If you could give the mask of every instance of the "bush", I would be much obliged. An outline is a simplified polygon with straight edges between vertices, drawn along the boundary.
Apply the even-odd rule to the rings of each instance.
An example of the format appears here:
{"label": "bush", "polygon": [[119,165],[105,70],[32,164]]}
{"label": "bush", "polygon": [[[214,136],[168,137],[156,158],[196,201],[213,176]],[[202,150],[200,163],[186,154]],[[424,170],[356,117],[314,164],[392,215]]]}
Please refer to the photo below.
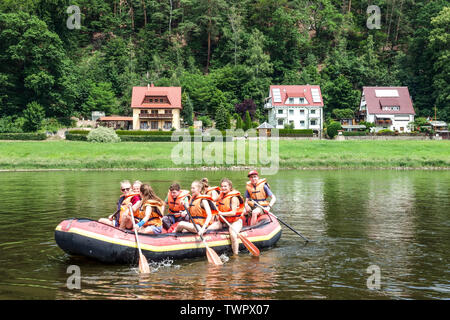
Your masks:
{"label": "bush", "polygon": [[79,141],[87,141],[87,135],[83,134],[73,134],[69,132],[66,132],[65,136],[66,138],[66,140]]}
{"label": "bush", "polygon": [[313,135],[313,130],[311,129],[279,129],[279,136],[296,136]]}
{"label": "bush", "polygon": [[0,133],[0,140],[46,140],[47,137],[45,133]]}
{"label": "bush", "polygon": [[5,118],[0,118],[0,133],[19,133],[23,132],[21,124],[19,124],[17,120],[15,121],[12,120],[12,117],[3,117]]}
{"label": "bush", "polygon": [[379,131],[375,134],[380,135],[395,135],[395,132],[391,130],[387,129],[383,129]]}
{"label": "bush", "polygon": [[92,142],[107,143],[111,143],[120,142],[121,140],[119,136],[117,135],[113,129],[104,127],[99,127],[89,132],[87,136],[87,141]]}
{"label": "bush", "polygon": [[333,122],[327,126],[327,135],[328,135],[330,139],[332,139],[338,134],[338,130],[342,130],[342,127],[340,123],[338,122]]}
{"label": "bush", "polygon": [[35,102],[32,102],[27,105],[27,107],[24,111],[24,116],[25,120],[23,128],[25,132],[35,132],[37,131],[41,128],[43,120],[44,120],[45,112],[43,108],[39,103]]}

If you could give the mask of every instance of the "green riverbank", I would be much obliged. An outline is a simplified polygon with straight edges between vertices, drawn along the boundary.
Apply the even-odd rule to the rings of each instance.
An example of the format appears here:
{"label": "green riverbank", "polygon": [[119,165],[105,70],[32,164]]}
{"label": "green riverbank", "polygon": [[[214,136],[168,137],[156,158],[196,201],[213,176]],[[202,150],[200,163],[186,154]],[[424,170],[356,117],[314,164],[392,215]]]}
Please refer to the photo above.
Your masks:
{"label": "green riverbank", "polygon": [[[209,164],[204,161],[200,163],[175,164],[171,158],[172,149],[178,145],[174,142],[153,142],[149,143],[135,142],[127,142],[104,144],[98,144],[74,141],[0,141],[0,170],[26,170],[75,169],[176,169],[227,168],[234,169],[261,166],[261,162],[255,165],[249,162],[247,147],[245,163],[222,164],[222,162]],[[305,140],[279,140],[279,168],[328,169],[373,168],[450,169],[450,141],[373,141],[355,140],[351,141]],[[207,148],[212,144],[204,142],[202,148]],[[192,148],[192,160],[197,152]]]}

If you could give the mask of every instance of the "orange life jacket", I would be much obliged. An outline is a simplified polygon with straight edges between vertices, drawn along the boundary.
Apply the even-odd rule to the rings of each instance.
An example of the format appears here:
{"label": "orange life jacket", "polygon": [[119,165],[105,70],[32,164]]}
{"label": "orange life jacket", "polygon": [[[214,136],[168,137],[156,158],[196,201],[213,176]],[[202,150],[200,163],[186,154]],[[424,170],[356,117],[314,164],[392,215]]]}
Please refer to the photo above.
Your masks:
{"label": "orange life jacket", "polygon": [[[270,204],[267,200],[268,197],[264,189],[264,187],[267,182],[268,181],[264,178],[265,179],[259,179],[255,187],[249,180],[247,183],[246,188],[250,197],[252,200],[257,202],[262,206],[267,206]],[[249,204],[253,206],[253,204],[250,200]]]}
{"label": "orange life jacket", "polygon": [[[244,201],[239,191],[235,190],[233,190],[225,194],[221,193],[217,201],[217,207],[219,211],[224,212],[230,212],[232,211],[231,202],[233,198],[233,197],[237,197],[239,201],[239,205],[236,211],[236,215],[230,216],[224,216],[225,219],[230,223],[232,223],[242,218],[242,215],[244,211]],[[219,217],[219,220],[224,223],[222,217]]]}
{"label": "orange life jacket", "polygon": [[207,200],[211,210],[212,217],[209,224],[211,224],[214,220],[214,216],[217,215],[217,210],[215,206],[214,202],[211,196],[204,194],[202,194],[192,198],[189,205],[189,212],[192,217],[192,218],[197,225],[203,226],[205,222],[207,217],[207,213],[205,209],[201,207],[202,200]]}
{"label": "orange life jacket", "polygon": [[162,224],[162,206],[158,201],[154,200],[147,200],[146,202],[141,204],[138,209],[134,212],[134,215],[139,221],[145,218],[146,210],[146,206],[151,206],[152,210],[151,211],[150,217],[147,222],[143,225],[145,227],[150,225],[161,226]]}
{"label": "orange life jacket", "polygon": [[[180,194],[178,195],[176,199],[173,199],[169,190],[168,195],[168,211],[170,215],[172,215],[177,218],[181,216],[180,212],[186,209],[183,207],[185,206],[181,205],[181,201],[185,199],[187,197],[189,197],[189,191],[185,190],[181,190]],[[190,203],[186,203],[187,206]]]}
{"label": "orange life jacket", "polygon": [[215,191],[219,194],[220,194],[221,190],[220,191],[220,187],[216,186],[212,187],[208,187],[206,190],[206,195],[212,196],[212,192]]}
{"label": "orange life jacket", "polygon": [[126,196],[125,197],[121,204],[119,218],[119,224],[122,220],[124,215],[127,211],[128,207],[131,203],[131,199],[135,196],[138,195],[139,197],[139,194],[130,194]]}

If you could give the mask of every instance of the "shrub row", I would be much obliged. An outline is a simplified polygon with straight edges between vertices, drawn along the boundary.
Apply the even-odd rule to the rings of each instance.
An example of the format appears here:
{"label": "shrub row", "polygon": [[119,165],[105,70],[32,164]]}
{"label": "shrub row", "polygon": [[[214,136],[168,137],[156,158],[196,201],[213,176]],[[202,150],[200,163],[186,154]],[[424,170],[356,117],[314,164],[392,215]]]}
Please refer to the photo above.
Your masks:
{"label": "shrub row", "polygon": [[279,129],[279,134],[280,136],[290,134],[288,135],[297,134],[303,135],[306,134],[313,134],[313,130],[311,129]]}
{"label": "shrub row", "polygon": [[363,131],[359,131],[349,132],[345,131],[341,134],[343,134],[343,136],[366,136],[367,134],[367,133]]}
{"label": "shrub row", "polygon": [[65,134],[66,140],[79,141],[87,141],[87,134],[75,134],[67,132],[66,131],[66,136]]}
{"label": "shrub row", "polygon": [[0,133],[0,140],[46,140],[47,136],[45,133]]}

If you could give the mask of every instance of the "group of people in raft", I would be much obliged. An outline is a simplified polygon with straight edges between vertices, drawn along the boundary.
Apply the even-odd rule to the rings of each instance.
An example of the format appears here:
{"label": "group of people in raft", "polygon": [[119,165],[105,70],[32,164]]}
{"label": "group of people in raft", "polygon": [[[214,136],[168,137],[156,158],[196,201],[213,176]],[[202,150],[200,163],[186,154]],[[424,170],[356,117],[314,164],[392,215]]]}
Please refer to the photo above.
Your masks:
{"label": "group of people in raft", "polygon": [[[132,229],[134,225],[138,232],[150,234],[158,234],[168,232],[192,232],[202,235],[208,230],[217,230],[232,225],[229,229],[233,254],[237,255],[239,245],[237,235],[241,230],[244,224],[244,219],[248,219],[248,225],[256,225],[258,217],[264,214],[263,210],[254,204],[257,203],[269,211],[277,199],[270,189],[266,179],[261,179],[257,171],[253,170],[248,173],[248,180],[244,197],[233,186],[232,182],[226,178],[222,179],[219,187],[210,187],[206,178],[192,182],[190,192],[182,189],[178,183],[173,183],[169,188],[167,196],[164,201],[157,196],[150,185],[135,181],[132,186],[129,181],[121,181],[121,190],[122,194],[117,205],[117,211],[107,218],[102,218],[98,221],[122,229]],[[189,210],[192,220],[191,220],[185,208]],[[164,214],[167,205],[168,211],[165,216]],[[195,226],[191,223],[193,219]],[[227,224],[223,219],[227,220]]]}

